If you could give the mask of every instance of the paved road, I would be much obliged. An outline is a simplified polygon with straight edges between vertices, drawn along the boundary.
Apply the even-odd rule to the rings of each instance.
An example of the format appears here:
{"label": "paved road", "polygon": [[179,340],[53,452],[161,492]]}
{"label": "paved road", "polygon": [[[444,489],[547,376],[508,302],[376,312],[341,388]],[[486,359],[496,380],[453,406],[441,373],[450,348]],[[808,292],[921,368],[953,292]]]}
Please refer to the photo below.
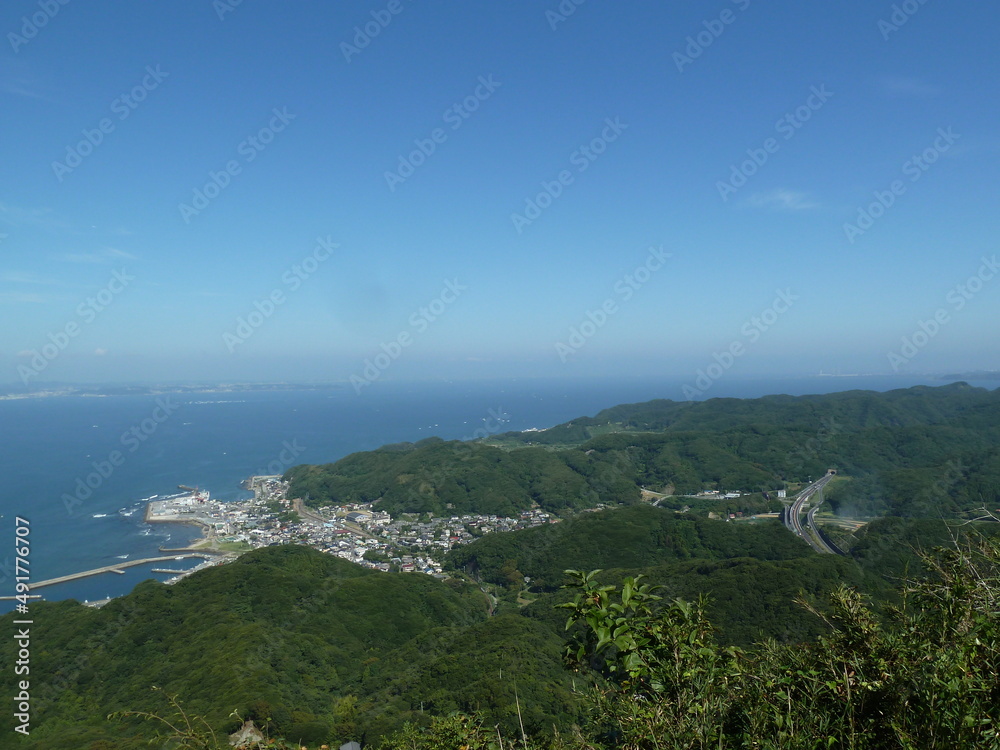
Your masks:
{"label": "paved road", "polygon": [[[815,527],[814,518],[816,508],[812,508],[808,513],[805,526],[803,525],[801,516],[804,505],[832,479],[836,475],[828,473],[801,491],[794,499],[786,515],[786,526],[792,531],[802,538],[816,551],[820,553],[836,554],[836,552],[823,541]],[[811,529],[813,533],[808,533],[807,527]]]}
{"label": "paved road", "polygon": [[292,501],[292,509],[299,515],[302,520],[312,524],[321,526],[326,522],[323,518],[315,512],[305,506],[301,499],[297,498]]}

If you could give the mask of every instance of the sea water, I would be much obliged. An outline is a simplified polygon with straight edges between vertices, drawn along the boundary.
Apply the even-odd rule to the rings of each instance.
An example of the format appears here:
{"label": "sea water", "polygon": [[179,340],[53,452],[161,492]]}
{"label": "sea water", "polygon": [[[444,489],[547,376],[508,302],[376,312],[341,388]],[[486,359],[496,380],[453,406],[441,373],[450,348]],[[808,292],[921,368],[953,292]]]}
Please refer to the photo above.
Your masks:
{"label": "sea water", "polygon": [[[177,493],[179,485],[208,489],[214,499],[231,500],[248,496],[239,483],[255,473],[281,473],[294,464],[332,462],[351,453],[434,436],[449,439],[471,439],[491,432],[550,427],[619,404],[662,398],[681,400],[681,383],[664,380],[523,380],[479,382],[377,383],[356,394],[352,387],[305,390],[163,394],[158,396],[50,397],[0,401],[0,515],[0,595],[14,594],[14,520],[17,515],[30,522],[30,575],[36,581],[125,561],[158,556],[160,547],[182,548],[200,534],[196,527],[171,524],[145,524],[142,514],[149,499]],[[940,381],[910,377],[816,377],[787,379],[722,380],[706,396],[756,397],[773,393],[797,395],[855,389],[885,390],[919,384],[942,385]],[[98,599],[121,595],[145,578],[169,578],[149,571],[153,565],[127,569],[124,575],[107,573],[38,590],[48,599]],[[198,559],[158,564],[171,569],[192,567]],[[10,610],[10,602],[0,602],[0,612]]]}

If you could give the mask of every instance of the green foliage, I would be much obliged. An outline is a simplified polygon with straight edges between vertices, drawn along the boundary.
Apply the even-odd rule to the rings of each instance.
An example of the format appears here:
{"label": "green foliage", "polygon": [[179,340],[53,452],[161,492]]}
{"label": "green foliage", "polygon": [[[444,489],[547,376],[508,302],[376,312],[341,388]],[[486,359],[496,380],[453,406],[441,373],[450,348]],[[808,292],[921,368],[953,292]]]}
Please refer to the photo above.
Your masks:
{"label": "green foliage", "polygon": [[165,696],[173,712],[165,716],[155,712],[133,711],[125,711],[110,715],[108,719],[117,720],[133,717],[153,722],[160,727],[155,738],[178,750],[222,750],[223,745],[215,731],[203,717],[189,716],[175,696]]}
{"label": "green foliage", "polygon": [[514,570],[531,579],[531,588],[543,591],[553,591],[562,583],[564,569],[597,566],[605,568],[635,568],[682,560],[751,557],[761,560],[795,559],[810,556],[810,550],[776,521],[742,525],[722,523],[646,505],[642,505],[580,515],[562,523],[532,528],[508,534],[488,535],[451,551],[446,558],[446,565],[452,569],[468,571],[486,581],[500,585],[519,584],[511,575]]}
{"label": "green foliage", "polygon": [[[825,633],[827,629],[822,621],[795,604],[795,598],[802,593],[821,602],[841,584],[845,583],[870,593],[879,601],[890,598],[891,593],[884,581],[859,569],[851,560],[831,555],[811,555],[801,559],[764,561],[748,558],[689,561],[640,569],[649,581],[660,586],[665,597],[695,600],[702,595],[709,597],[704,609],[715,627],[715,634],[720,643],[749,648],[767,638],[783,643],[800,643]],[[619,577],[632,571],[618,572]]]}
{"label": "green foliage", "polygon": [[529,590],[549,594],[526,607],[523,614],[557,626],[546,609],[562,595],[557,591],[567,568],[577,569],[596,564],[612,569],[603,574],[602,582],[642,573],[653,583],[659,584],[670,597],[694,599],[703,593],[710,597],[707,609],[721,642],[748,647],[766,637],[783,642],[798,642],[818,635],[826,629],[820,621],[794,605],[793,600],[800,590],[820,599],[845,581],[883,599],[890,594],[874,567],[867,572],[845,557],[817,555],[775,520],[756,524],[726,523],[682,515],[646,505],[583,514],[563,523],[499,535],[490,535],[451,552],[446,560],[454,569],[466,571],[494,585],[520,590],[522,585],[515,573],[530,578]]}
{"label": "green foliage", "polygon": [[883,620],[858,592],[842,586],[830,597],[830,608],[825,614],[802,602],[829,625],[832,632],[804,645],[780,646],[772,642],[750,653],[714,645],[702,602],[692,606],[678,599],[664,607],[650,586],[628,577],[620,587],[600,584],[595,573],[571,572],[575,594],[567,627],[576,633],[567,655],[574,667],[590,660],[611,680],[610,686],[591,695],[591,742],[609,748],[840,748],[856,750],[899,748],[998,748],[1000,712],[1000,620],[996,604],[1000,595],[1000,546],[981,539],[973,545],[936,551],[922,558],[928,575],[908,582],[900,592],[902,603]]}
{"label": "green foliage", "polygon": [[[96,611],[70,602],[36,605],[33,664],[54,678],[37,681],[38,713],[28,748],[143,747],[157,725],[136,716],[168,718],[185,742],[214,731],[218,738],[236,729],[233,708],[273,736],[299,740],[311,747],[354,739],[370,745],[391,736],[386,747],[450,747],[443,742],[525,744],[521,733],[565,748],[742,747],[813,747],[813,738],[836,738],[830,747],[992,747],[986,723],[996,721],[1000,643],[996,605],[998,553],[987,545],[961,554],[938,552],[929,571],[899,592],[897,609],[878,610],[838,580],[878,590],[851,560],[810,553],[781,561],[724,556],[756,543],[731,524],[714,523],[724,537],[697,537],[699,559],[672,559],[636,572],[575,573],[576,586],[540,596],[528,606],[487,617],[483,595],[456,581],[443,583],[422,575],[380,574],[301,547],[271,548],[249,554],[236,563],[200,573],[171,588],[152,582]],[[569,605],[575,675],[563,670],[564,628],[554,604]],[[168,711],[148,693],[150,684],[184,696],[186,717]],[[672,515],[652,508],[626,508],[607,514],[649,519]],[[794,608],[790,602],[800,588],[810,600],[826,596],[829,604]],[[583,721],[587,736],[546,739]],[[131,713],[117,724],[101,719],[108,711]],[[576,692],[589,683],[597,687],[587,702]],[[11,659],[10,644],[0,644],[0,658]],[[746,643],[748,651],[717,644]],[[752,645],[759,636],[783,638]]]}
{"label": "green foliage", "polygon": [[297,466],[287,472],[291,496],[308,497],[312,505],[378,501],[380,509],[396,514],[403,512],[458,515],[469,513],[511,516],[536,504],[549,511],[590,507],[600,502],[638,502],[640,492],[633,481],[622,481],[612,464],[580,454],[570,456],[537,449],[527,449],[512,453],[482,444],[432,440],[414,444],[404,444],[351,455],[333,464],[322,466]]}
{"label": "green foliage", "polygon": [[671,748],[717,747],[724,738],[724,718],[735,698],[733,689],[739,676],[738,651],[732,648],[719,649],[713,642],[711,629],[704,612],[704,599],[693,605],[678,599],[659,609],[655,606],[661,599],[653,587],[639,582],[641,578],[626,578],[620,587],[598,584],[595,572],[567,571],[577,592],[573,601],[560,606],[570,609],[567,631],[579,623],[586,625],[566,650],[570,665],[579,666],[587,657],[598,660],[598,668],[612,680],[615,687],[594,693],[595,731],[618,746],[656,746],[658,738],[669,739]]}
{"label": "green foliage", "polygon": [[[275,736],[335,745],[352,738],[372,746],[389,735],[388,747],[469,748],[529,743],[522,732],[542,738],[584,720],[578,688],[595,684],[585,738],[572,733],[543,742],[567,748],[761,747],[914,748],[995,747],[998,698],[997,553],[987,542],[971,550],[969,531],[989,537],[1000,524],[971,522],[976,508],[1000,506],[1000,393],[957,386],[812,397],[625,405],[547,432],[505,435],[494,445],[427,440],[349,456],[333,465],[292,469],[293,491],[314,503],[370,500],[393,512],[510,514],[537,503],[567,520],[519,532],[488,535],[449,554],[447,563],[458,578],[474,577],[478,586],[415,575],[385,575],[299,546],[263,549],[169,587],[151,581],[97,610],[69,602],[34,604],[32,675],[34,727],[23,749],[146,748],[153,727],[134,714],[164,715],[148,689],[158,684],[218,734],[234,730],[233,708]],[[853,559],[817,555],[776,522],[723,523],[703,517],[710,506],[682,498],[671,508],[638,504],[639,490],[770,489],[817,476],[833,465],[852,479],[831,484],[827,500],[843,514],[893,513],[849,538]],[[563,623],[556,604],[571,605],[577,674],[562,669]],[[566,569],[605,568],[599,575],[578,575],[576,594],[560,587]],[[920,559],[935,544],[965,551],[935,554],[919,578]],[[0,662],[12,663],[14,643],[0,639]],[[0,673],[0,690],[14,695],[11,670]],[[759,495],[737,501],[749,510],[768,506]],[[573,515],[600,502],[627,507]],[[103,717],[122,711],[135,712],[116,724]],[[885,580],[911,582],[894,593]],[[800,592],[810,603],[806,609],[793,603]]]}
{"label": "green foliage", "polygon": [[[572,677],[565,672],[561,664],[562,634],[546,623],[510,611],[467,628],[440,628],[429,632],[372,664],[361,681],[352,687],[355,692],[365,695],[370,705],[363,714],[374,735],[400,726],[403,720],[419,723],[432,715],[447,715],[453,712],[475,713],[510,733],[518,731],[522,723],[532,733],[549,733],[553,724],[568,726],[579,718],[579,708],[572,692]],[[521,708],[520,718],[517,712],[518,701]]]}
{"label": "green foliage", "polygon": [[[272,718],[272,734],[303,737],[321,732],[332,723],[332,700],[363,674],[366,661],[389,653],[434,628],[467,626],[487,618],[487,601],[480,591],[456,582],[444,583],[426,576],[379,573],[304,547],[288,546],[256,550],[227,565],[199,572],[171,587],[149,580],[132,593],[97,610],[70,602],[33,604],[33,670],[46,677],[33,682],[33,700],[37,713],[30,740],[40,748],[54,748],[70,723],[113,731],[101,717],[119,710],[155,712],[159,707],[148,690],[153,684],[182,697],[186,706],[217,730],[231,723],[230,712],[257,706],[256,718]],[[14,663],[13,640],[0,642],[0,661]],[[0,673],[0,685],[8,693],[12,690],[13,670]],[[143,729],[129,725],[136,734]]]}
{"label": "green foliage", "polygon": [[716,399],[696,403],[663,401],[620,406],[542,432],[508,433],[488,443],[429,440],[354,454],[327,466],[296,466],[287,473],[293,496],[306,497],[310,503],[376,502],[387,511],[444,514],[480,513],[510,515],[536,504],[552,512],[638,502],[640,486],[670,494],[692,494],[704,489],[766,491],[823,474],[831,465],[859,481],[831,489],[829,501],[840,514],[870,516],[885,513],[914,518],[963,513],[1000,501],[1000,391],[991,392],[959,383],[938,388],[919,387],[885,393],[859,391],[804,397],[772,396],[754,400]]}
{"label": "green foliage", "polygon": [[934,548],[954,546],[968,542],[970,537],[993,537],[1000,533],[1000,526],[992,520],[978,523],[958,522],[947,522],[942,519],[913,519],[893,517],[886,517],[872,522],[855,535],[855,542],[850,551],[852,556],[860,565],[862,569],[886,578],[897,581],[918,574],[922,568],[921,557]]}
{"label": "green foliage", "polygon": [[502,436],[505,445],[555,444],[574,450],[618,453],[635,471],[622,474],[649,488],[664,487],[681,494],[703,489],[766,489],[819,476],[831,465],[862,481],[835,489],[828,500],[844,515],[878,515],[884,513],[917,518],[969,512],[986,505],[993,509],[1000,498],[1000,390],[989,391],[957,383],[937,388],[919,387],[881,393],[857,391],[805,397],[773,396],[753,400],[713,399],[701,402],[656,401],[618,406],[540,433],[512,433]]}
{"label": "green foliage", "polygon": [[532,746],[525,742],[521,743],[509,737],[505,738],[496,730],[486,727],[475,718],[460,714],[444,717],[435,717],[428,728],[422,728],[412,724],[408,724],[396,733],[384,739],[380,746],[380,750],[519,750],[528,750]]}

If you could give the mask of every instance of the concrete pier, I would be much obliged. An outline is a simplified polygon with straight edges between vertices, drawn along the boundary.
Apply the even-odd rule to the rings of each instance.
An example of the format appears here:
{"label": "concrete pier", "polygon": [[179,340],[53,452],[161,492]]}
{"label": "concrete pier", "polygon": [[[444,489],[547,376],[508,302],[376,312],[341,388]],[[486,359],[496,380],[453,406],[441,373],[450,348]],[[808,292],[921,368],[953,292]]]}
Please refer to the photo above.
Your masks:
{"label": "concrete pier", "polygon": [[132,567],[151,563],[171,561],[178,557],[191,558],[212,559],[209,555],[197,553],[189,553],[182,555],[167,556],[148,558],[119,563],[99,568],[40,581],[29,584],[29,590],[34,590],[39,588],[89,577],[109,572],[124,574],[123,568]]}

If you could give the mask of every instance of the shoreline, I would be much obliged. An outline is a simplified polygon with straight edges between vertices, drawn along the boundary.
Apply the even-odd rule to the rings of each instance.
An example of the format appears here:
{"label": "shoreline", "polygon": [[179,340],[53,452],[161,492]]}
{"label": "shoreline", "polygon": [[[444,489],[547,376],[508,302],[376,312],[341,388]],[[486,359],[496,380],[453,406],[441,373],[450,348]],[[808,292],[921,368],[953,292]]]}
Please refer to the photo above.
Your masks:
{"label": "shoreline", "polygon": [[145,523],[152,524],[156,523],[173,524],[188,526],[197,526],[200,530],[200,536],[188,542],[186,547],[180,549],[198,551],[205,551],[210,550],[214,535],[210,526],[199,519],[174,517],[168,518],[152,517],[152,505],[154,501],[148,501],[146,505],[143,519]]}
{"label": "shoreline", "polygon": [[[205,553],[215,556],[226,557],[234,554],[238,555],[250,549],[249,544],[245,549],[226,541],[225,529],[222,534],[212,520],[216,517],[214,513],[193,512],[187,509],[192,506],[185,506],[180,510],[176,507],[170,507],[171,499],[147,501],[142,520],[149,524],[176,524],[182,526],[197,526],[200,532],[198,536],[184,542],[182,546],[173,547],[159,546],[159,551],[165,553]],[[223,505],[217,502],[213,504],[220,507]],[[166,513],[156,513],[165,509]]]}

